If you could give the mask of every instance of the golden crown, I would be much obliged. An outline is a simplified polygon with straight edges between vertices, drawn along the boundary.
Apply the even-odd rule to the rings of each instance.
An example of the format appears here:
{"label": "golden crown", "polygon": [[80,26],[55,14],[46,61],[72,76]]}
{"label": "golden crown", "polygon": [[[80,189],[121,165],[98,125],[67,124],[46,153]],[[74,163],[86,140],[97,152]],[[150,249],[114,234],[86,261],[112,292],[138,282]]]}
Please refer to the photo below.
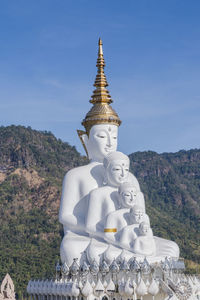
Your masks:
{"label": "golden crown", "polygon": [[[93,94],[90,101],[93,105],[89,112],[86,115],[86,116],[82,122],[82,124],[85,128],[87,134],[89,137],[89,134],[90,130],[93,125],[102,124],[113,124],[118,126],[121,124],[121,120],[119,118],[117,114],[111,106],[112,105],[109,104],[113,102],[110,95],[108,90],[107,89],[108,84],[104,72],[105,63],[103,55],[102,41],[100,38],[98,44],[99,45],[98,56],[96,65],[98,70],[97,73],[94,85],[96,88],[93,92]],[[80,137],[80,131],[78,131]]]}

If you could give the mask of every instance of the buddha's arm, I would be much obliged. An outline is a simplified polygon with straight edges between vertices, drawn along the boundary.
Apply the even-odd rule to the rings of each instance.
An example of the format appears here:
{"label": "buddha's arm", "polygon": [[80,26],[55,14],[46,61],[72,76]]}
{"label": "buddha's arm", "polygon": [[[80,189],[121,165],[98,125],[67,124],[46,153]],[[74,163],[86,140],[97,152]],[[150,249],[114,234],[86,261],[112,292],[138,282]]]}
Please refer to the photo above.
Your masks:
{"label": "buddha's arm", "polygon": [[144,221],[148,223],[149,224],[150,224],[150,220],[148,215],[146,214],[144,214]]}
{"label": "buddha's arm", "polygon": [[105,240],[109,241],[113,241],[114,243],[115,239],[115,236],[117,228],[117,225],[116,216],[115,212],[113,212],[109,214],[106,220],[105,227]]}
{"label": "buddha's arm", "polygon": [[129,241],[129,234],[130,236],[129,232],[129,228],[125,227],[122,231],[121,233],[120,240],[120,245],[124,248],[129,250],[130,246]]}
{"label": "buddha's arm", "polygon": [[86,228],[86,231],[89,233],[96,233],[96,227],[97,223],[101,220],[102,200],[98,193],[98,189],[94,190],[89,194],[88,208],[88,211],[85,224]]}
{"label": "buddha's arm", "polygon": [[136,204],[144,208],[144,213],[146,210],[145,209],[145,205],[144,196],[142,192],[138,192],[137,195],[137,203]]}
{"label": "buddha's arm", "polygon": [[76,226],[77,224],[77,218],[73,215],[73,211],[75,206],[79,200],[79,183],[73,171],[74,170],[70,170],[65,176],[63,181],[62,192],[60,208],[59,215],[59,221],[64,225],[72,226]]}

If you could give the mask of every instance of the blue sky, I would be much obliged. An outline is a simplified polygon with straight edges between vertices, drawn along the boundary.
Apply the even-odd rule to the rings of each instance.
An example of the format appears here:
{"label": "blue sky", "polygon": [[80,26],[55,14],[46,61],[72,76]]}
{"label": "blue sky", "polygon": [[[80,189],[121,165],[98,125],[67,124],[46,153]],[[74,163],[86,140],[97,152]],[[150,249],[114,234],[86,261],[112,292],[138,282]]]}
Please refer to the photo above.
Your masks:
{"label": "blue sky", "polygon": [[170,0],[124,0],[103,0],[99,1],[93,0],[1,0],[0,7],[0,114],[1,125],[6,126],[12,124],[30,126],[34,129],[50,131],[63,140],[68,142],[83,153],[82,148],[76,133],[76,129],[82,129],[81,122],[90,107],[89,101],[92,94],[96,71],[97,43],[100,35],[102,39],[106,64],[105,71],[109,85],[109,91],[114,101],[113,106],[118,113],[123,122],[119,132],[119,150],[129,154],[136,151],[152,150],[159,152],[173,152],[183,149],[199,148],[200,112],[200,1]]}

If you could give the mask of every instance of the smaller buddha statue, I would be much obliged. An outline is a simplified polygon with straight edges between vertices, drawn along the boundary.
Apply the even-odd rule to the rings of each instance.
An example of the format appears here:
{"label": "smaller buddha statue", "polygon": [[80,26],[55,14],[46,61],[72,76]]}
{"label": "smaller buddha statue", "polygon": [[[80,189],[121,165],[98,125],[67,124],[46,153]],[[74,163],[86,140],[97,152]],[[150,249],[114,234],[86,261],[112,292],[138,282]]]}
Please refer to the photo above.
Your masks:
{"label": "smaller buddha statue", "polygon": [[147,214],[144,212],[144,208],[138,205],[135,205],[134,207],[130,209],[129,218],[129,224],[132,224],[123,228],[120,234],[120,239],[119,244],[123,247],[129,250],[131,250],[133,247],[135,239],[139,236],[139,227],[140,223],[145,222],[149,224],[150,224],[149,218]]}
{"label": "smaller buddha statue", "polygon": [[150,227],[150,224],[146,222],[143,222],[139,224],[139,232],[137,237],[134,242],[133,247],[133,252],[140,255],[150,256],[155,255],[156,249],[155,241],[153,237],[153,233]]}
{"label": "smaller buddha statue", "polygon": [[120,152],[116,151],[108,154],[104,159],[103,163],[105,172],[104,179],[104,186],[97,188],[90,192],[89,196],[88,207],[88,211],[86,219],[86,231],[92,236],[104,236],[104,228],[105,220],[108,214],[114,211],[119,208],[118,188],[123,182],[128,180],[129,174],[129,166],[130,164],[128,156]]}
{"label": "smaller buddha statue", "polygon": [[129,182],[123,182],[119,187],[118,191],[119,203],[120,209],[117,210],[110,213],[107,217],[105,225],[105,239],[109,242],[116,242],[119,240],[120,236],[120,230],[126,226],[132,224],[130,219],[130,209],[135,205],[140,205],[145,210],[144,196],[143,196],[142,192],[138,191],[134,184]]}
{"label": "smaller buddha statue", "polygon": [[143,194],[138,187],[131,182],[125,182],[120,185],[118,190],[120,199],[120,202],[123,207],[125,207],[129,208],[135,206],[133,205],[138,205],[144,208],[144,212],[145,210],[145,205],[144,196]]}

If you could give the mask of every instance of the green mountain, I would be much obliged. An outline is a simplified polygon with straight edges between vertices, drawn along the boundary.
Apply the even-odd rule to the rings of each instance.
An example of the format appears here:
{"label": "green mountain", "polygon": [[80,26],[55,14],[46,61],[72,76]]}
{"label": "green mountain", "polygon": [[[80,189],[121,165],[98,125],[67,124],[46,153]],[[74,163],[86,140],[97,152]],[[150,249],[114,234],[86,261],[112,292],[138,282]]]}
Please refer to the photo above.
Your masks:
{"label": "green mountain", "polygon": [[[0,127],[0,236],[1,240],[0,247],[0,279],[8,272],[14,281],[18,297],[25,292],[27,283],[30,278],[42,278],[54,276],[54,268],[56,260],[59,259],[59,248],[63,233],[62,227],[58,222],[58,213],[62,182],[65,173],[72,168],[88,163],[87,159],[79,154],[74,147],[55,138],[51,132],[41,132],[20,126],[11,126],[7,127]],[[137,176],[146,200],[147,212],[150,217],[154,234],[177,241],[181,249],[181,256],[189,260],[188,270],[192,271],[199,266],[195,263],[200,263],[200,150],[191,150],[174,153],[168,153],[158,154],[154,152],[138,152],[130,155],[131,165],[131,171]]]}
{"label": "green mountain", "polygon": [[147,212],[150,217],[152,227],[155,235],[156,235],[176,241],[180,248],[182,257],[195,261],[200,264],[200,150],[196,150],[182,151],[175,153],[167,153],[159,154],[150,151],[146,152],[138,152],[130,155],[131,165],[131,169],[138,179],[145,197],[146,202]]}

